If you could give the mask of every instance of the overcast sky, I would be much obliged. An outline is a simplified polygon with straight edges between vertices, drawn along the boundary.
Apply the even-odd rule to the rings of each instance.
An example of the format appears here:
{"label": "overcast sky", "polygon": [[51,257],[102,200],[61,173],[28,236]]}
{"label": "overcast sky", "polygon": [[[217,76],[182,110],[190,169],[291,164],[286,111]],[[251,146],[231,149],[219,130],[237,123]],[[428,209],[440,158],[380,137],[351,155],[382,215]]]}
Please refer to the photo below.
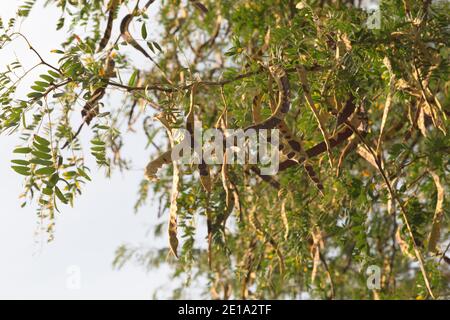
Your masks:
{"label": "overcast sky", "polygon": [[[167,270],[158,270],[146,273],[140,267],[131,264],[119,271],[112,270],[112,264],[115,248],[124,243],[138,244],[143,243],[150,247],[157,245],[154,239],[146,235],[150,227],[156,220],[156,209],[149,204],[135,216],[133,206],[136,199],[138,185],[143,175],[142,169],[149,158],[149,151],[143,150],[144,140],[138,136],[128,137],[127,154],[133,156],[134,165],[132,171],[122,174],[118,172],[108,181],[101,172],[92,174],[93,182],[86,185],[83,195],[76,200],[74,210],[66,206],[57,217],[55,240],[49,244],[41,241],[47,235],[37,232],[38,221],[34,208],[21,209],[18,197],[22,189],[22,178],[10,168],[10,161],[13,157],[12,150],[19,142],[17,138],[0,135],[0,298],[78,299],[83,298],[123,298],[150,299],[154,290],[168,283]],[[54,59],[49,50],[57,48],[67,34],[55,31],[55,24],[60,14],[59,10],[52,8],[42,8],[43,1],[38,1],[38,5],[20,29],[48,62]],[[25,65],[31,65],[37,61],[35,56],[29,52],[23,42],[17,40],[4,51],[0,51],[0,70],[4,70],[5,65],[13,61],[16,54]],[[13,16],[21,0],[0,0],[0,15],[4,21]],[[80,271],[80,287],[77,286],[77,271]],[[88,132],[85,139],[89,139]]]}

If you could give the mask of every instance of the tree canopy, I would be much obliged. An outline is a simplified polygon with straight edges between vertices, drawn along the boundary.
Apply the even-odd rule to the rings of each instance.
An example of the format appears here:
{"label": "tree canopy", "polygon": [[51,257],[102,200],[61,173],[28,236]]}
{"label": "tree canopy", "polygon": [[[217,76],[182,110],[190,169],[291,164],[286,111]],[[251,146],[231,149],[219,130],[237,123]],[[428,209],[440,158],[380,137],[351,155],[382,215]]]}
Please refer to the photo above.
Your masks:
{"label": "tree canopy", "polygon": [[[192,287],[203,287],[203,295],[210,298],[275,299],[306,297],[328,299],[417,299],[450,298],[449,210],[448,201],[450,83],[449,72],[450,11],[448,1],[384,0],[373,13],[360,1],[332,0],[188,0],[46,0],[44,5],[59,7],[62,17],[54,23],[56,30],[67,30],[67,37],[52,53],[60,58],[53,66],[20,29],[20,24],[41,1],[27,0],[22,3],[15,18],[0,22],[0,50],[23,40],[38,60],[30,70],[23,70],[21,60],[3,64],[0,76],[0,133],[18,135],[23,143],[15,148],[11,168],[24,178],[23,205],[38,204],[38,216],[45,220],[52,241],[55,216],[67,205],[74,206],[93,170],[128,170],[134,155],[123,152],[122,134],[130,131],[146,136],[150,159],[137,193],[136,211],[149,200],[158,202],[166,221],[156,226],[154,234],[168,240],[166,249],[124,246],[117,249],[114,266],[119,268],[132,259],[151,269],[168,263],[179,283],[172,297],[188,296]],[[190,128],[196,119],[205,128],[231,129],[256,128],[280,129],[280,167],[277,175],[266,175],[254,164],[176,164],[167,154],[177,141],[176,129]],[[34,69],[41,71],[25,97],[16,92],[18,87]],[[108,101],[121,98],[120,108],[112,109]],[[143,56],[146,63],[136,64],[131,55]],[[93,136],[85,142],[78,133],[88,131]],[[97,167],[87,167],[86,158],[96,159]]]}

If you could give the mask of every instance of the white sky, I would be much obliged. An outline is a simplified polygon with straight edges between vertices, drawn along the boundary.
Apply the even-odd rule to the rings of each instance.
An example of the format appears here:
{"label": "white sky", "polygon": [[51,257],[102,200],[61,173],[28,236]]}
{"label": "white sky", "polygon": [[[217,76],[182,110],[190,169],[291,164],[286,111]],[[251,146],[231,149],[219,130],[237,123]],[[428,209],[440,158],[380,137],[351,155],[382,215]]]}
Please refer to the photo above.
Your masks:
{"label": "white sky", "polygon": [[[138,186],[143,174],[142,169],[149,158],[149,151],[143,150],[144,142],[142,137],[134,136],[128,139],[127,155],[132,154],[135,170],[122,174],[117,172],[111,180],[104,178],[102,173],[92,174],[93,181],[85,186],[83,195],[76,200],[75,208],[64,207],[57,219],[55,239],[51,244],[39,244],[42,235],[36,234],[38,220],[34,209],[27,207],[21,210],[18,196],[22,189],[22,178],[10,168],[10,161],[13,157],[12,150],[18,143],[17,138],[0,135],[0,298],[7,299],[130,299],[147,299],[151,297],[154,290],[168,283],[167,270],[157,270],[146,273],[138,266],[130,264],[120,271],[114,271],[111,266],[115,250],[120,244],[127,243],[136,244],[143,243],[151,247],[162,243],[146,235],[149,228],[157,220],[155,207],[147,206],[136,216],[133,212],[133,206],[136,199]],[[59,16],[59,10],[52,8],[42,8],[43,1],[38,1],[38,5],[20,29],[47,61],[52,61],[50,50],[58,47],[67,34],[55,31],[55,24]],[[18,39],[6,52],[0,51],[0,70],[4,70],[6,64],[12,62],[15,54],[30,65],[38,61]],[[23,1],[15,0],[0,0],[0,16],[6,21]],[[81,288],[75,290],[66,284],[72,279],[70,275],[71,265],[80,269]],[[89,130],[85,139],[89,139]]]}

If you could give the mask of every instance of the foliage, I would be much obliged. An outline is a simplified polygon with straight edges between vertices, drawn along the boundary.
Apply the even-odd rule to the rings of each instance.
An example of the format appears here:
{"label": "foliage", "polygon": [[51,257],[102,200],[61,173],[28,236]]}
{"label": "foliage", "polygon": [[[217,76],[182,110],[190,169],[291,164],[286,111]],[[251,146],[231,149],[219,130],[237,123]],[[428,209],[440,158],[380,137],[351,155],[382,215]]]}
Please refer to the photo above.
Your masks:
{"label": "foliage", "polygon": [[[292,157],[285,153],[277,176],[264,176],[252,165],[207,166],[209,182],[199,180],[197,166],[164,166],[164,157],[150,169],[159,169],[160,180],[141,182],[136,210],[153,194],[170,222],[171,250],[179,256],[167,258],[169,243],[164,250],[123,246],[117,249],[116,268],[134,258],[149,269],[168,263],[174,269],[173,277],[183,280],[173,297],[189,296],[189,289],[207,280],[205,295],[214,298],[300,298],[305,292],[311,298],[372,299],[449,298],[450,269],[446,247],[450,240],[448,199],[450,83],[449,78],[449,3],[445,1],[385,0],[380,5],[378,29],[365,24],[370,14],[351,1],[235,0],[164,0],[158,3],[129,0],[47,0],[45,4],[62,9],[56,29],[68,29],[68,38],[54,54],[60,56],[58,66],[47,63],[19,30],[20,22],[29,15],[36,1],[26,1],[19,9],[17,18],[1,24],[0,48],[24,40],[40,61],[34,68],[43,69],[25,97],[15,94],[18,84],[29,75],[15,60],[0,75],[0,131],[19,135],[24,143],[16,148],[12,169],[24,177],[23,205],[36,200],[39,216],[47,219],[50,238],[54,224],[54,212],[73,202],[90,178],[84,157],[93,156],[100,168],[126,170],[129,164],[122,154],[122,132],[142,121],[143,132],[154,149],[152,160],[164,153],[155,142],[165,128],[151,118],[154,114],[167,128],[167,149],[174,129],[186,127],[186,113],[201,121],[204,127],[245,128],[271,116],[279,96],[291,105],[288,114],[277,120],[292,134],[283,138],[288,145],[301,145]],[[106,90],[122,93],[125,108],[113,113],[105,102]],[[366,268],[375,265],[381,269],[381,288],[368,289]],[[94,135],[86,156],[78,135],[81,130],[91,130]],[[275,69],[285,72],[290,89],[280,88]],[[134,63],[130,52],[142,55],[149,62],[145,66]],[[156,226],[155,235],[167,238],[166,223]],[[147,15],[148,6],[158,7],[156,17]],[[150,38],[150,26],[161,35],[158,39]]]}

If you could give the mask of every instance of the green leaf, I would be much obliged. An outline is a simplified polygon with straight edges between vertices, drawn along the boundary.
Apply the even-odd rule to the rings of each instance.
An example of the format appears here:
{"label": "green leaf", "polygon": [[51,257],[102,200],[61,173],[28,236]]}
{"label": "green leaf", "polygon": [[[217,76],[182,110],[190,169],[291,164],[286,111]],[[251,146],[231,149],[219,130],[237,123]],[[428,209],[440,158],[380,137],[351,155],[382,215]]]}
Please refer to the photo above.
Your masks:
{"label": "green leaf", "polygon": [[79,174],[87,180],[89,181],[93,181],[91,179],[83,169],[79,168],[77,169],[79,170],[77,170]]}
{"label": "green leaf", "polygon": [[98,139],[94,139],[90,141],[92,142],[91,143],[95,145],[104,146],[105,144],[106,143]]}
{"label": "green leaf", "polygon": [[59,200],[65,204],[69,203],[68,202],[68,201],[64,195],[58,187],[55,187],[55,193]]}
{"label": "green leaf", "polygon": [[29,162],[33,164],[41,165],[46,166],[52,166],[53,164],[53,162],[51,161],[39,159],[38,158],[34,158],[29,161]]}
{"label": "green leaf", "polygon": [[14,149],[13,153],[27,154],[31,152],[32,150],[31,148],[27,147],[20,147],[22,148],[18,148]]}
{"label": "green leaf", "polygon": [[62,29],[64,25],[65,19],[64,17],[61,17],[58,21],[56,30],[58,30]]}
{"label": "green leaf", "polygon": [[42,74],[44,75],[40,75],[41,78],[45,80],[49,83],[53,83],[55,80],[54,78],[48,75]]}
{"label": "green leaf", "polygon": [[45,88],[40,86],[35,85],[30,87],[32,88],[32,89],[38,92],[45,92],[46,90]]}
{"label": "green leaf", "polygon": [[16,160],[11,160],[11,162],[22,166],[28,166],[30,162],[29,161],[17,159],[18,160],[14,159]]}
{"label": "green leaf", "polygon": [[16,172],[22,175],[27,176],[31,175],[30,169],[28,167],[18,166],[12,166],[12,169]]}
{"label": "green leaf", "polygon": [[70,171],[63,173],[63,176],[68,179],[69,179],[77,175],[77,172],[75,171]]}
{"label": "green leaf", "polygon": [[34,151],[31,152],[33,155],[40,159],[48,160],[52,158],[53,157],[49,154],[39,151],[34,150]]}
{"label": "green leaf", "polygon": [[96,147],[92,147],[91,150],[95,152],[105,152],[105,147],[103,146],[98,146]]}
{"label": "green leaf", "polygon": [[35,142],[34,141],[33,145],[37,150],[45,153],[50,153],[51,151],[48,147],[41,145]]}
{"label": "green leaf", "polygon": [[34,172],[38,175],[50,175],[52,174],[57,170],[53,167],[45,167],[40,169],[39,169]]}
{"label": "green leaf", "polygon": [[155,50],[153,44],[149,41],[148,40],[147,45],[152,52],[155,53]]}
{"label": "green leaf", "polygon": [[51,188],[44,188],[42,191],[42,193],[46,195],[51,196],[53,195],[53,189]]}
{"label": "green leaf", "polygon": [[52,188],[56,185],[59,180],[59,174],[57,172],[52,175],[47,183],[48,187]]}
{"label": "green leaf", "polygon": [[55,78],[59,78],[60,76],[60,74],[52,70],[49,70],[48,73]]}
{"label": "green leaf", "polygon": [[135,70],[131,76],[129,80],[128,85],[130,87],[134,87],[136,84],[137,77],[139,72],[137,71],[139,70]]}
{"label": "green leaf", "polygon": [[157,42],[153,41],[152,43],[155,48],[161,52],[163,51],[159,44]]}
{"label": "green leaf", "polygon": [[228,51],[223,54],[226,56],[231,56],[229,57],[236,55],[237,53],[236,48],[232,47],[234,48],[232,48]]}
{"label": "green leaf", "polygon": [[96,157],[97,160],[104,161],[106,160],[105,155],[104,153],[92,152],[92,155]]}
{"label": "green leaf", "polygon": [[141,30],[141,34],[143,39],[146,39],[147,37],[147,31],[145,21],[142,25]]}
{"label": "green leaf", "polygon": [[43,96],[43,94],[38,92],[32,92],[28,94],[27,93],[27,97],[32,98],[39,98]]}
{"label": "green leaf", "polygon": [[40,144],[46,146],[50,145],[50,141],[48,141],[48,140],[44,138],[39,136],[40,135],[34,135],[34,139]]}
{"label": "green leaf", "polygon": [[41,81],[35,81],[35,84],[38,86],[46,88],[50,85],[50,83]]}

